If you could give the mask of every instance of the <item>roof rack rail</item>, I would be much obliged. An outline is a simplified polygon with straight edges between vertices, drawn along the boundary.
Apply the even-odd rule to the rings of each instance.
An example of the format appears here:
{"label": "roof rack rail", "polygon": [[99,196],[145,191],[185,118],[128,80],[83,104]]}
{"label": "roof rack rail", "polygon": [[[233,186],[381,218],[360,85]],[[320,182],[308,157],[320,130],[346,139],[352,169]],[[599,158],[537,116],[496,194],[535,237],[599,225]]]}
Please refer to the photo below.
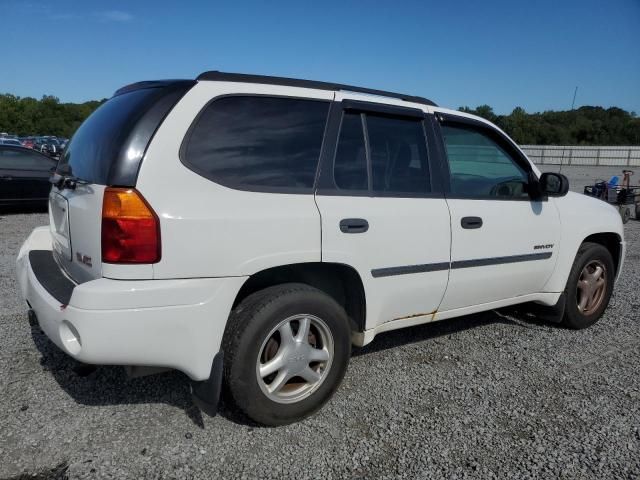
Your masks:
{"label": "roof rack rail", "polygon": [[309,88],[324,90],[344,90],[354,92],[393,98],[416,103],[433,106],[438,106],[427,98],[380,90],[349,85],[327,82],[281,77],[213,71],[208,71],[200,74],[195,80],[253,83]]}

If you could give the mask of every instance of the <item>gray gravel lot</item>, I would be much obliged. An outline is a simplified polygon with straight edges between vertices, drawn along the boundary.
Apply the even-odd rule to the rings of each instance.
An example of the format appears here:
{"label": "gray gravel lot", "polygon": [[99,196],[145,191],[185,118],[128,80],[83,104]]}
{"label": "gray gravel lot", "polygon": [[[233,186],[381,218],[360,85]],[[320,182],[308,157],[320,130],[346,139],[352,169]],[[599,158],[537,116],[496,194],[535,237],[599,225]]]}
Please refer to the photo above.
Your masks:
{"label": "gray gravel lot", "polygon": [[[191,405],[187,380],[183,374],[171,373],[129,380],[120,367],[100,367],[94,371],[81,368],[54,347],[36,326],[30,326],[14,280],[14,259],[23,240],[34,227],[47,223],[47,214],[0,214],[0,478],[21,478],[22,473],[46,475],[58,466],[57,475],[67,467],[70,478],[397,478],[640,478],[640,222],[633,220],[626,226],[628,248],[625,269],[605,317],[589,330],[576,332],[491,312],[379,335],[371,345],[355,351],[344,382],[332,401],[315,416],[298,424],[277,428],[262,428],[250,425],[223,406],[217,418],[203,417]],[[582,167],[577,171],[562,169],[572,178],[587,175]],[[603,171],[609,176],[620,168]]]}

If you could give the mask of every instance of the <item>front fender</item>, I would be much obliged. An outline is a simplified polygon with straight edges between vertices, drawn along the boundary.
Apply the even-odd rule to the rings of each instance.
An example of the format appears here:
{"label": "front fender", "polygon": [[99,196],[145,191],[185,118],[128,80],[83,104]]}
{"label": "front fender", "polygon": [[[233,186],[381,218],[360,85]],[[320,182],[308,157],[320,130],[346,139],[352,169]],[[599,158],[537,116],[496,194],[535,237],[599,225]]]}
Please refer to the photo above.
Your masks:
{"label": "front fender", "polygon": [[606,233],[615,234],[620,240],[620,261],[618,267],[618,277],[620,273],[625,251],[624,233],[622,221],[617,209],[601,200],[574,192],[570,192],[564,197],[549,199],[555,203],[560,215],[561,232],[560,239],[560,247],[554,272],[543,288],[543,292],[560,292],[564,291],[570,271],[579,248],[586,238],[592,235]]}

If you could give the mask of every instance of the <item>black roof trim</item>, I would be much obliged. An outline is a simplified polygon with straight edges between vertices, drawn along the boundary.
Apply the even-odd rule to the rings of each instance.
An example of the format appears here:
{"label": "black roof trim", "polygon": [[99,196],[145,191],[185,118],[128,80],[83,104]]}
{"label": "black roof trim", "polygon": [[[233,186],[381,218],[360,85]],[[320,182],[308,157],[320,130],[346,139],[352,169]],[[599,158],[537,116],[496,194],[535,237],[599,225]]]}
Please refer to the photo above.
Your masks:
{"label": "black roof trim", "polygon": [[437,106],[435,103],[428,99],[421,97],[386,91],[342,84],[318,81],[269,76],[248,74],[232,73],[216,71],[207,71],[199,75],[195,80],[253,83],[309,88],[334,91],[340,90],[344,90],[399,99],[410,102],[433,106]]}
{"label": "black roof trim", "polygon": [[365,112],[376,113],[384,115],[406,117],[406,118],[425,119],[425,113],[420,109],[402,106],[393,105],[370,102],[366,102],[348,99],[346,99],[341,101],[343,110],[349,110],[359,112]]}
{"label": "black roof trim", "polygon": [[137,90],[147,88],[154,88],[174,86],[181,86],[188,87],[193,85],[196,83],[194,80],[176,79],[168,79],[166,80],[143,81],[130,84],[120,88],[116,90],[113,96],[117,96],[122,94],[131,92]]}

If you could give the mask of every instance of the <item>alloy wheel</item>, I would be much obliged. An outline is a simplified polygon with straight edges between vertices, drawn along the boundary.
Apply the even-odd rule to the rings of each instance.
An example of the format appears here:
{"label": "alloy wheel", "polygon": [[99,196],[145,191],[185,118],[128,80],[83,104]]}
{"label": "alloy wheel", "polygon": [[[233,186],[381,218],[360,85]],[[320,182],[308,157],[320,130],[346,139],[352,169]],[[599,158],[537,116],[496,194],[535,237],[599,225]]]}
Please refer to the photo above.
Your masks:
{"label": "alloy wheel", "polygon": [[331,366],[334,350],[334,341],[330,330],[324,321],[314,315],[300,314],[285,319],[272,329],[263,342],[256,363],[256,374],[258,383],[265,396],[278,403],[294,403],[309,397],[324,381]]}
{"label": "alloy wheel", "polygon": [[598,260],[594,260],[585,265],[578,280],[576,297],[577,301],[578,311],[582,314],[586,316],[590,315],[600,307],[606,295],[607,280],[606,269],[603,263]]}

